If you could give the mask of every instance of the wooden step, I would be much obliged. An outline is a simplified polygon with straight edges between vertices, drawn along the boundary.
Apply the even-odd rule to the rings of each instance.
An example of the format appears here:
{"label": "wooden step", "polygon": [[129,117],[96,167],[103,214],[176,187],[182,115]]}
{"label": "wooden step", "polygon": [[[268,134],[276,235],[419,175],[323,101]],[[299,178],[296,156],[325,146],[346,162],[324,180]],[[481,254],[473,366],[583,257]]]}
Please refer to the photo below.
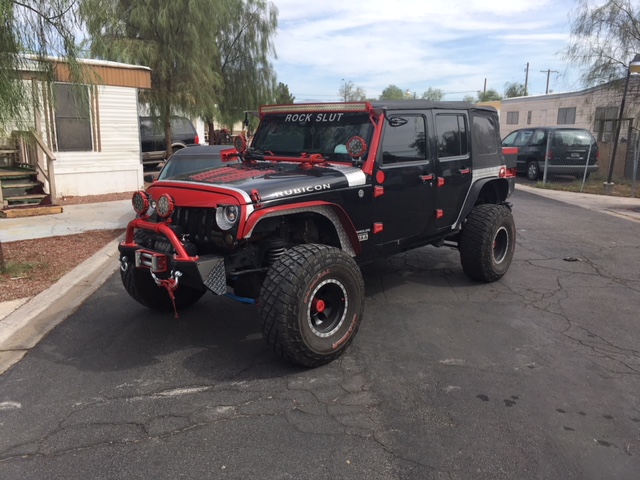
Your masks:
{"label": "wooden step", "polygon": [[12,196],[10,197],[4,197],[4,201],[6,202],[8,206],[25,205],[35,205],[39,204],[43,199],[47,197],[47,194],[29,194],[27,195]]}
{"label": "wooden step", "polygon": [[5,208],[4,210],[0,210],[0,218],[16,218],[53,214],[63,213],[63,207],[59,205],[38,205],[36,206],[20,206]]}

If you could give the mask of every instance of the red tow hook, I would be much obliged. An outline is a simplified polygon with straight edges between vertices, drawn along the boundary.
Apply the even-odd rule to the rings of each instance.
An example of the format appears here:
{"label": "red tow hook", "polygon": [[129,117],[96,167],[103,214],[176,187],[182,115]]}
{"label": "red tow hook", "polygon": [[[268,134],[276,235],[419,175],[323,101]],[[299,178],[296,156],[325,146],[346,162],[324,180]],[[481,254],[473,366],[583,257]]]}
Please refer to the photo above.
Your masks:
{"label": "red tow hook", "polygon": [[150,270],[151,275],[158,287],[164,287],[167,291],[172,303],[174,310],[175,316],[174,318],[178,319],[179,317],[175,301],[175,297],[174,292],[178,287],[179,279],[182,275],[181,271],[172,272],[171,278],[164,279],[160,279]]}

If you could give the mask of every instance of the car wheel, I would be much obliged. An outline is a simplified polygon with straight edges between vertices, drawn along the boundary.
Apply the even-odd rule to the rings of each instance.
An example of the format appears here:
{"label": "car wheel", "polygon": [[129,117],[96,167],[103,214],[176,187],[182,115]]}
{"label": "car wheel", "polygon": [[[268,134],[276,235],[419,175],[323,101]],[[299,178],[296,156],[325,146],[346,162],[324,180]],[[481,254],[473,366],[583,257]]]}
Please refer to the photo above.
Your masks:
{"label": "car wheel", "polygon": [[531,161],[527,162],[527,170],[526,168],[527,177],[529,180],[536,181],[540,180],[542,178],[539,166],[537,161]]}
{"label": "car wheel", "polygon": [[505,205],[483,204],[475,207],[467,217],[463,226],[459,246],[461,261],[464,273],[473,280],[485,282],[492,282],[501,278],[508,270],[512,260],[515,248],[516,235],[515,224],[510,210]]}
{"label": "car wheel", "polygon": [[296,246],[286,251],[269,270],[261,291],[260,304],[264,339],[279,356],[294,363],[309,367],[316,367],[330,362],[342,355],[357,333],[362,318],[364,306],[364,284],[360,270],[353,259],[342,250],[324,245],[311,244]]}

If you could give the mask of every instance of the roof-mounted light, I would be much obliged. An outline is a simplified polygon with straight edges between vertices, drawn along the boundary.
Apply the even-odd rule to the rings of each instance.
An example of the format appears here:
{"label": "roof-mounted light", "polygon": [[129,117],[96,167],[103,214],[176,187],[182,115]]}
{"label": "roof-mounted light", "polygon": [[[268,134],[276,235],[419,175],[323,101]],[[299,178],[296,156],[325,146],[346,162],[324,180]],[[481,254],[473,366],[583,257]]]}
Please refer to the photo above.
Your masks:
{"label": "roof-mounted light", "polygon": [[260,114],[281,113],[315,112],[366,112],[370,111],[372,107],[369,102],[349,102],[345,103],[312,103],[285,105],[268,105],[260,107]]}

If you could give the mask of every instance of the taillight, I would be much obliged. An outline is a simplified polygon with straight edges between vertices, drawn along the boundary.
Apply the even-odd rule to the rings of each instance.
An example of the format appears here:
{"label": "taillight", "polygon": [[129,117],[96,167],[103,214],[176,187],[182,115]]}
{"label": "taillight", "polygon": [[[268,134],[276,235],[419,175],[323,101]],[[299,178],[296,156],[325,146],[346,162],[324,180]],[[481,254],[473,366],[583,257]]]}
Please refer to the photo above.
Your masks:
{"label": "taillight", "polygon": [[554,158],[554,154],[552,150],[549,150],[547,153],[547,158],[548,160],[552,160]]}
{"label": "taillight", "polygon": [[194,144],[199,145],[200,143],[199,137],[196,133],[194,140]]}

